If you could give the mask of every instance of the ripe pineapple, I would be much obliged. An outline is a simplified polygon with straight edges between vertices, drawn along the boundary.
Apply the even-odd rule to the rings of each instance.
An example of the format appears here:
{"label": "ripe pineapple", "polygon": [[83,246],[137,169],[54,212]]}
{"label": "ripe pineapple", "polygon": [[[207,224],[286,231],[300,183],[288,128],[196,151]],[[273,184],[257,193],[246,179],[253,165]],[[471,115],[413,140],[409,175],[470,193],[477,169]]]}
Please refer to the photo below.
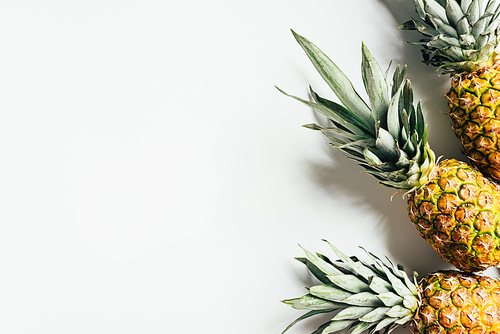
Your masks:
{"label": "ripe pineapple", "polygon": [[414,283],[410,280],[400,265],[396,265],[389,260],[384,261],[367,251],[372,263],[362,261],[355,257],[348,257],[331,244],[329,244],[340,260],[332,261],[322,254],[305,251],[307,258],[296,258],[308,266],[309,271],[323,284],[307,288],[308,294],[301,297],[282,301],[297,310],[310,310],[288,326],[283,333],[299,321],[318,314],[336,312],[338,313],[311,334],[326,334],[348,329],[350,334],[357,334],[369,329],[369,334],[382,331],[387,334],[400,325],[410,324],[421,334],[439,334],[443,333],[456,334],[474,334],[499,333],[500,327],[500,279],[454,271],[441,271],[429,275],[417,284],[414,272]]}
{"label": "ripe pineapple", "polygon": [[371,109],[359,96],[348,79],[324,53],[308,40],[293,32],[295,37],[319,72],[343,104],[339,104],[321,97],[311,89],[313,102],[283,93],[296,99],[326,116],[331,122],[331,126],[325,127],[315,124],[309,124],[304,127],[321,131],[331,139],[333,145],[359,164],[384,185],[395,188],[408,195],[408,211],[410,219],[422,235],[442,257],[461,270],[469,272],[480,271],[500,264],[500,189],[470,165],[456,160],[444,160],[438,164],[427,142],[427,133],[420,103],[414,106],[412,89],[409,80],[405,80],[406,67],[395,69],[392,88],[386,83],[386,77],[367,48],[362,46],[362,67],[363,79],[370,101]]}
{"label": "ripe pineapple", "polygon": [[425,63],[435,66],[452,76],[451,87],[447,94],[449,115],[456,135],[463,143],[463,151],[484,174],[496,180],[500,180],[500,109],[496,109],[500,104],[500,57],[498,47],[500,40],[500,2],[496,0],[414,0],[419,20],[411,20],[401,25],[399,29],[416,30],[425,35],[420,41],[412,44],[422,45],[422,51]]}

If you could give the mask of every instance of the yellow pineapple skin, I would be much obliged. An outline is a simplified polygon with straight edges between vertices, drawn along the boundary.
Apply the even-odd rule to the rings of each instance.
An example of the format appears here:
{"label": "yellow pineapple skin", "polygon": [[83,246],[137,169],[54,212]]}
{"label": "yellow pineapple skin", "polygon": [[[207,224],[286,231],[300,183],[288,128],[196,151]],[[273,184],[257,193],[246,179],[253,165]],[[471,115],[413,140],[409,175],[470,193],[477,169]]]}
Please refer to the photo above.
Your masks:
{"label": "yellow pineapple skin", "polygon": [[432,172],[426,184],[408,195],[408,209],[409,217],[420,233],[423,238],[427,240],[440,255],[444,259],[462,271],[469,272],[481,271],[500,264],[500,189],[473,167],[463,162],[452,159],[442,161]]}
{"label": "yellow pineapple skin", "polygon": [[452,120],[452,125],[455,133],[462,143],[464,154],[468,156],[476,167],[485,175],[495,180],[500,180],[500,65],[500,61],[491,66],[486,66],[476,72],[459,74],[452,79],[451,88],[447,94],[449,115]]}
{"label": "yellow pineapple skin", "polygon": [[419,306],[414,319],[415,326],[419,333],[424,334],[500,334],[500,279],[452,271],[442,271],[430,275],[421,281],[418,287],[419,301]]}

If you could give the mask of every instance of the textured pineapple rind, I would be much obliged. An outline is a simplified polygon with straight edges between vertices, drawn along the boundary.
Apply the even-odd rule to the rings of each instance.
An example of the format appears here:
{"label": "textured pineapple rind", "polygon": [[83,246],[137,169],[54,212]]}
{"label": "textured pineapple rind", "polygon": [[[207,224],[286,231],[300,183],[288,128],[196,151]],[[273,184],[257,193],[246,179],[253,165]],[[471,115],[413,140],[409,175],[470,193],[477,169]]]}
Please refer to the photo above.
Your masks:
{"label": "textured pineapple rind", "polygon": [[495,334],[500,333],[500,279],[452,271],[444,271],[431,274],[422,280],[418,286],[419,298],[419,305],[414,324],[420,334],[429,334],[447,333],[454,334]]}
{"label": "textured pineapple rind", "polygon": [[484,67],[476,72],[459,74],[453,78],[450,90],[447,94],[449,114],[452,120],[453,130],[462,143],[464,152],[483,173],[496,180],[500,180],[500,107],[500,61],[493,66]]}
{"label": "textured pineapple rind", "polygon": [[499,190],[495,184],[487,179],[479,172],[465,163],[453,159],[442,161],[435,169],[428,183],[408,196],[408,209],[409,217],[420,233],[423,238],[427,240],[440,255],[444,259],[463,271],[469,272],[482,271],[491,266],[498,266],[500,262],[500,228],[499,224],[500,216],[500,195]]}

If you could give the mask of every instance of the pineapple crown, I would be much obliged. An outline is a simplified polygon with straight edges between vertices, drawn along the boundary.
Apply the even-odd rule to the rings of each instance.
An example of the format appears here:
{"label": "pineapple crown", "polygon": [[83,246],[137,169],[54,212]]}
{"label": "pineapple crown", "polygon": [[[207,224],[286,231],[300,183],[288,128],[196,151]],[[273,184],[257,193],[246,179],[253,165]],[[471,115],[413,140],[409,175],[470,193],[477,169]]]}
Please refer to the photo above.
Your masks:
{"label": "pineapple crown", "polygon": [[407,69],[398,67],[394,70],[392,89],[386,81],[387,72],[382,72],[381,68],[366,46],[362,43],[362,76],[365,88],[370,101],[370,106],[359,96],[349,79],[342,72],[318,47],[305,38],[291,31],[317,70],[336,95],[343,105],[320,97],[310,86],[310,92],[314,101],[309,101],[288,94],[278,88],[283,93],[305,104],[328,118],[332,126],[325,127],[317,124],[308,124],[303,127],[320,131],[332,141],[332,145],[344,152],[348,158],[355,160],[370,174],[377,178],[384,185],[408,192],[420,187],[427,182],[430,173],[435,165],[435,156],[428,144],[426,128],[420,102],[414,107],[413,102],[413,93],[410,81],[405,79]]}
{"label": "pineapple crown", "polygon": [[[355,257],[348,257],[329,242],[330,246],[339,259],[334,261],[319,253],[314,254],[304,249],[306,257],[296,259],[306,265],[311,274],[324,284],[307,287],[308,293],[302,297],[281,301],[295,309],[308,311],[289,325],[283,332],[284,333],[299,321],[323,313],[338,312],[333,318],[322,325],[311,334],[327,334],[347,329],[350,334],[357,334],[369,329],[369,334],[381,331],[387,334],[400,325],[404,325],[413,319],[418,307],[418,297],[417,284],[409,279],[402,266],[393,264],[388,258],[384,261],[365,250],[372,263],[362,261]],[[417,276],[414,272],[414,281]]]}
{"label": "pineapple crown", "polygon": [[414,0],[417,14],[420,20],[412,19],[402,24],[399,28],[405,30],[416,30],[425,36],[418,42],[410,42],[410,44],[422,45],[423,62],[437,67],[445,73],[457,74],[463,72],[474,72],[483,67],[494,63],[498,57],[497,47],[500,41],[500,29],[498,20],[500,15],[500,0]]}

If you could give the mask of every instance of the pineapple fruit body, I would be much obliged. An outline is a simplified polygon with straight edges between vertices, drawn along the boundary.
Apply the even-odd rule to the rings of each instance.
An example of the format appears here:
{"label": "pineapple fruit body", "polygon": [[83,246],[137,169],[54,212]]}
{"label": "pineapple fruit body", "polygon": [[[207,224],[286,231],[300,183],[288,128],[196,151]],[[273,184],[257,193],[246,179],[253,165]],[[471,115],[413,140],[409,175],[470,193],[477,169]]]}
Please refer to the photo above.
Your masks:
{"label": "pineapple fruit body", "polygon": [[475,334],[500,333],[500,280],[488,277],[451,271],[433,273],[421,281],[418,287],[420,305],[416,314],[415,326],[419,333],[437,334],[441,333],[458,334]]}
{"label": "pineapple fruit body", "polygon": [[415,191],[408,194],[408,212],[411,220],[423,238],[427,240],[440,255],[444,259],[463,271],[471,272],[484,270],[491,266],[498,266],[500,262],[500,228],[499,224],[500,216],[500,192],[496,185],[487,179],[475,169],[465,163],[453,159],[442,161],[431,174],[427,183]]}
{"label": "pineapple fruit body", "polygon": [[463,153],[485,174],[496,180],[500,180],[500,108],[496,109],[500,104],[500,61],[494,65],[484,67],[477,72],[457,74],[452,80],[451,88],[447,95],[449,116],[451,117],[453,129],[463,146]]}
{"label": "pineapple fruit body", "polygon": [[308,287],[308,295],[282,301],[296,310],[309,310],[289,326],[285,331],[298,321],[322,313],[332,313],[331,319],[319,327],[313,334],[326,334],[346,330],[351,334],[358,334],[367,330],[371,334],[380,332],[387,334],[398,326],[410,324],[415,328],[414,333],[427,334],[500,334],[500,279],[456,271],[439,271],[428,275],[417,284],[415,272],[413,282],[409,279],[402,266],[394,264],[389,258],[383,259],[365,251],[370,258],[370,262],[347,256],[330,243],[330,246],[339,259],[332,261],[323,254],[306,251],[306,258],[296,258],[306,265],[308,269],[322,284]]}

